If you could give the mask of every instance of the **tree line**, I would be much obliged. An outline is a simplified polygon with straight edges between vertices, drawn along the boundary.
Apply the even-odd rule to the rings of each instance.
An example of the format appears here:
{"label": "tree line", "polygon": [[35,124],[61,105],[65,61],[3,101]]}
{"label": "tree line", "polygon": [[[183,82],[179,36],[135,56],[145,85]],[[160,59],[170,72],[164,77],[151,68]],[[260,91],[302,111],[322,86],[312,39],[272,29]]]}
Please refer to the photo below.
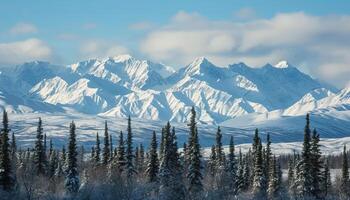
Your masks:
{"label": "tree line", "polygon": [[[350,183],[348,167],[348,153],[345,146],[339,160],[329,156],[323,156],[320,149],[320,136],[315,129],[311,130],[309,113],[306,117],[306,123],[304,129],[303,147],[301,152],[290,155],[276,156],[271,149],[271,139],[268,133],[264,144],[256,128],[252,145],[247,153],[242,153],[241,149],[235,150],[234,136],[231,136],[228,147],[228,153],[225,153],[222,141],[222,133],[219,126],[216,132],[216,138],[211,148],[211,152],[208,158],[202,158],[202,149],[199,142],[199,134],[196,121],[196,112],[193,106],[188,126],[189,133],[187,142],[180,149],[177,143],[176,130],[169,122],[161,129],[161,137],[159,142],[154,131],[147,151],[143,145],[134,145],[131,118],[127,119],[127,129],[125,135],[121,130],[117,142],[114,146],[107,122],[105,124],[103,138],[97,132],[95,145],[91,149],[90,153],[77,144],[75,124],[73,120],[69,127],[69,133],[67,145],[59,149],[53,147],[53,141],[47,139],[42,124],[42,119],[38,120],[35,142],[32,148],[24,150],[17,148],[15,134],[10,130],[7,112],[3,112],[0,146],[0,191],[1,199],[157,199],[165,200],[180,199],[198,200],[205,199],[267,199],[271,200],[288,199],[350,199]],[[330,159],[339,163],[341,167],[340,176],[331,177]]]}

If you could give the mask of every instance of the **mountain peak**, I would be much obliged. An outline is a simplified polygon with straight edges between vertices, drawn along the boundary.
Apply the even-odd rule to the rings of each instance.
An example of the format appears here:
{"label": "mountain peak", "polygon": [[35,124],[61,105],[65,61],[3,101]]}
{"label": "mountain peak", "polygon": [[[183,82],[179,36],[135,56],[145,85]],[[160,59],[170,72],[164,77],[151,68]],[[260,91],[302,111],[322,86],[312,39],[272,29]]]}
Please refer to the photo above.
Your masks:
{"label": "mountain peak", "polygon": [[287,62],[289,61],[283,60],[279,62],[275,65],[274,66],[274,67],[279,68],[286,68],[291,67],[290,63]]}
{"label": "mountain peak", "polygon": [[123,54],[115,56],[114,55],[113,60],[114,60],[118,62],[123,62],[127,61],[131,59],[133,59],[133,57],[131,55],[127,54]]}
{"label": "mountain peak", "polygon": [[200,57],[196,58],[193,62],[188,65],[186,71],[187,73],[193,75],[191,74],[196,74],[200,73],[201,70],[204,66],[204,68],[208,68],[215,65],[213,65],[213,64],[204,57]]}

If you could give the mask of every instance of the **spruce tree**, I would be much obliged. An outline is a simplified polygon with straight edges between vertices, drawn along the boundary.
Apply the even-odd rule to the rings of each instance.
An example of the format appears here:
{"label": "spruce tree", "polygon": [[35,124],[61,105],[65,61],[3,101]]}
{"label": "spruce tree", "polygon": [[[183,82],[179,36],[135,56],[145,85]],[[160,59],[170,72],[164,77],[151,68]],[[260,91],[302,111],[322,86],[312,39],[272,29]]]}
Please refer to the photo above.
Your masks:
{"label": "spruce tree", "polygon": [[222,168],[224,164],[224,156],[225,156],[223,151],[222,144],[222,135],[221,131],[220,126],[218,126],[216,134],[216,160],[217,158],[216,164],[218,168]]}
{"label": "spruce tree", "polygon": [[202,168],[201,163],[201,157],[200,146],[198,136],[198,132],[196,122],[196,113],[194,107],[192,107],[191,112],[191,114],[190,123],[188,124],[190,131],[188,146],[188,165],[187,176],[189,188],[190,195],[194,198],[198,198],[198,196],[201,192],[203,190],[201,168]]}
{"label": "spruce tree", "polygon": [[163,156],[160,165],[159,173],[160,185],[159,191],[160,199],[164,200],[179,199],[184,199],[185,195],[183,185],[181,181],[181,174],[179,168],[179,159],[177,149],[175,133],[171,133],[171,127],[169,121],[164,129],[164,143]]}
{"label": "spruce tree", "polygon": [[271,149],[271,144],[270,135],[271,134],[267,133],[266,142],[266,146],[264,163],[265,163],[265,172],[266,182],[269,183],[270,172],[271,164],[271,158],[272,154]]}
{"label": "spruce tree", "polygon": [[2,119],[3,129],[2,127],[1,132],[0,159],[0,186],[3,190],[7,191],[11,191],[14,187],[15,186],[15,182],[14,175],[12,171],[10,156],[11,156],[9,141],[9,135],[8,135],[10,131],[8,124],[8,118],[7,113],[4,109],[3,114],[3,121]]}
{"label": "spruce tree", "polygon": [[268,184],[268,193],[269,199],[279,199],[282,197],[280,191],[281,193],[281,178],[279,174],[279,167],[276,160],[276,157],[274,156],[271,163],[271,168],[269,176],[270,176]]}
{"label": "spruce tree", "polygon": [[312,175],[311,152],[311,139],[310,118],[308,113],[306,116],[306,124],[304,130],[304,136],[303,147],[301,157],[301,159],[298,164],[298,171],[297,178],[296,182],[298,190],[297,192],[300,198],[310,198],[312,195],[312,191],[313,179]]}
{"label": "spruce tree", "polygon": [[231,136],[229,146],[228,163],[228,170],[230,182],[231,189],[234,195],[236,195],[238,192],[238,183],[237,168],[235,154],[235,149],[234,145],[233,136]]}
{"label": "spruce tree", "polygon": [[322,167],[321,154],[319,142],[320,140],[319,135],[316,130],[314,128],[311,143],[311,164],[312,186],[311,191],[313,196],[317,198],[321,198],[322,188],[321,189],[322,175]]}
{"label": "spruce tree", "polygon": [[100,143],[99,135],[97,132],[96,137],[96,142],[94,150],[94,161],[95,165],[99,165],[100,163],[101,158],[100,157],[101,152]]}
{"label": "spruce tree", "polygon": [[123,136],[122,130],[120,133],[119,139],[119,143],[117,149],[116,159],[118,171],[121,174],[123,172],[126,164],[125,147]]}
{"label": "spruce tree", "polygon": [[127,134],[126,149],[126,164],[127,176],[130,182],[131,178],[135,172],[134,166],[133,163],[134,156],[133,151],[133,140],[131,124],[131,119],[129,115],[128,120]]}
{"label": "spruce tree", "polygon": [[217,163],[216,160],[217,162],[216,154],[216,150],[215,145],[212,145],[211,149],[211,153],[208,161],[208,167],[207,167],[209,175],[213,177],[215,176]]}
{"label": "spruce tree", "polygon": [[58,156],[56,151],[54,150],[53,150],[49,159],[48,175],[50,178],[54,176],[58,165]]}
{"label": "spruce tree", "polygon": [[346,149],[346,145],[344,145],[343,154],[342,174],[341,178],[341,182],[340,189],[341,195],[343,198],[344,199],[349,199],[350,197],[350,186],[348,161],[347,153]]}
{"label": "spruce tree", "polygon": [[41,175],[45,174],[45,168],[46,160],[45,150],[43,144],[43,131],[41,118],[39,118],[39,120],[37,130],[35,145],[34,150],[34,159],[33,161],[35,169],[35,171],[38,175],[42,174]]}
{"label": "spruce tree", "polygon": [[11,150],[11,158],[12,166],[14,169],[15,172],[17,168],[17,154],[16,156],[17,151],[17,147],[16,140],[14,132],[12,132],[12,136],[10,148]]}
{"label": "spruce tree", "polygon": [[70,130],[68,146],[67,165],[67,169],[65,181],[65,188],[67,193],[73,195],[77,193],[79,188],[79,176],[77,168],[77,152],[76,135],[75,130],[76,132],[76,127],[74,121],[70,124]]}
{"label": "spruce tree", "polygon": [[253,193],[254,199],[265,199],[266,197],[266,178],[264,172],[263,160],[263,156],[261,140],[259,138],[259,142],[255,150],[255,157],[254,170],[253,189]]}
{"label": "spruce tree", "polygon": [[114,155],[113,154],[113,143],[112,139],[113,141],[112,134],[109,135],[109,139],[110,145],[109,144],[110,148],[110,152],[109,150],[110,154],[110,159],[111,161]]}
{"label": "spruce tree", "polygon": [[104,143],[103,154],[103,158],[102,162],[105,167],[108,163],[110,159],[110,146],[109,139],[108,128],[107,121],[105,121],[104,136]]}
{"label": "spruce tree", "polygon": [[157,180],[158,173],[159,167],[159,163],[157,151],[157,145],[156,134],[154,130],[152,137],[150,145],[148,155],[149,153],[149,158],[147,163],[146,174],[148,182],[156,182]]}
{"label": "spruce tree", "polygon": [[331,173],[330,175],[329,161],[327,158],[325,161],[323,175],[322,183],[323,181],[322,187],[323,188],[321,188],[324,193],[324,197],[327,197],[329,194],[332,188]]}
{"label": "spruce tree", "polygon": [[144,147],[142,143],[141,142],[139,149],[139,165],[138,169],[139,173],[142,173],[144,169],[145,161],[145,156],[144,158],[145,154]]}

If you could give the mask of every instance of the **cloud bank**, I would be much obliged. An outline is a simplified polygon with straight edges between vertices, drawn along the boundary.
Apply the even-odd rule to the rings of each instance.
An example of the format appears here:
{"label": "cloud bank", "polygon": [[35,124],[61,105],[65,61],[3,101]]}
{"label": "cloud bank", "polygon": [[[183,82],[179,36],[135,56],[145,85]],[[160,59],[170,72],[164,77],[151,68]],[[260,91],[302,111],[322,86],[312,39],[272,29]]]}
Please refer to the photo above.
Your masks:
{"label": "cloud bank", "polygon": [[48,60],[50,59],[52,55],[52,51],[50,47],[44,42],[36,38],[32,38],[28,39],[14,42],[2,43],[0,43],[0,64],[3,65],[21,64],[21,63],[30,61],[35,60]]}
{"label": "cloud bank", "polygon": [[337,84],[341,85],[348,81],[350,74],[350,16],[341,16],[337,15],[329,16],[314,16],[306,14],[302,12],[290,13],[280,13],[269,19],[253,19],[241,22],[228,21],[220,21],[210,20],[197,13],[189,13],[181,11],[176,14],[167,24],[152,31],[145,37],[140,45],[141,51],[146,55],[155,60],[177,65],[185,65],[192,61],[194,57],[205,56],[222,66],[242,61],[252,66],[261,66],[267,63],[275,63],[283,59],[287,60],[291,63],[302,68],[302,70],[315,76]]}

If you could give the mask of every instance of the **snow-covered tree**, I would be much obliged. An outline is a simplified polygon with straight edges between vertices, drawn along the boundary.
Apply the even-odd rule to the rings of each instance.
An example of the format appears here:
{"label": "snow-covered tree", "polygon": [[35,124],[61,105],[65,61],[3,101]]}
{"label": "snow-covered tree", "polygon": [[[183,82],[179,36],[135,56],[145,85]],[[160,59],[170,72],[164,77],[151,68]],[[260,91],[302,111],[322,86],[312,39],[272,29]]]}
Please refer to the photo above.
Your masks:
{"label": "snow-covered tree", "polygon": [[149,153],[149,158],[147,162],[146,174],[148,181],[149,182],[153,182],[157,181],[158,172],[159,168],[159,163],[157,151],[157,145],[156,134],[154,130],[152,137],[150,145],[148,155]]}
{"label": "snow-covered tree", "polygon": [[266,193],[267,186],[265,174],[264,175],[263,157],[262,146],[260,138],[258,141],[259,141],[255,150],[254,169],[253,189],[253,193],[254,199],[266,199],[267,194]]}
{"label": "snow-covered tree", "polygon": [[105,121],[104,136],[104,142],[103,155],[102,162],[105,167],[108,163],[110,159],[110,146],[109,137],[107,121]]}
{"label": "snow-covered tree", "polygon": [[0,186],[3,190],[8,191],[10,191],[14,189],[15,183],[14,175],[12,170],[10,157],[11,155],[9,141],[9,135],[8,135],[10,131],[8,124],[8,118],[7,113],[4,109],[3,113],[3,117],[2,122],[3,127],[0,132],[1,136],[0,151]]}
{"label": "snow-covered tree", "polygon": [[228,163],[228,169],[227,169],[229,176],[229,181],[232,193],[235,195],[238,193],[238,183],[237,166],[235,154],[235,150],[233,136],[231,136],[229,146]]}
{"label": "snow-covered tree", "polygon": [[67,193],[73,195],[78,192],[79,186],[80,185],[79,180],[79,176],[77,166],[77,152],[76,135],[75,130],[76,132],[76,127],[74,121],[70,124],[70,130],[68,146],[67,165],[67,169],[65,181],[65,188]]}
{"label": "snow-covered tree", "polygon": [[46,160],[45,151],[43,143],[43,131],[41,118],[39,118],[35,143],[34,152],[34,157],[33,164],[34,162],[35,171],[37,174],[41,174],[41,175],[45,174],[46,164]]}
{"label": "snow-covered tree", "polygon": [[188,124],[190,131],[189,139],[188,144],[188,165],[187,176],[189,188],[188,187],[190,194],[193,198],[198,198],[199,194],[201,193],[203,189],[202,180],[203,179],[201,171],[202,166],[201,163],[201,157],[200,146],[198,136],[198,131],[196,121],[196,113],[194,107],[192,107],[191,112],[191,114],[190,123]]}

